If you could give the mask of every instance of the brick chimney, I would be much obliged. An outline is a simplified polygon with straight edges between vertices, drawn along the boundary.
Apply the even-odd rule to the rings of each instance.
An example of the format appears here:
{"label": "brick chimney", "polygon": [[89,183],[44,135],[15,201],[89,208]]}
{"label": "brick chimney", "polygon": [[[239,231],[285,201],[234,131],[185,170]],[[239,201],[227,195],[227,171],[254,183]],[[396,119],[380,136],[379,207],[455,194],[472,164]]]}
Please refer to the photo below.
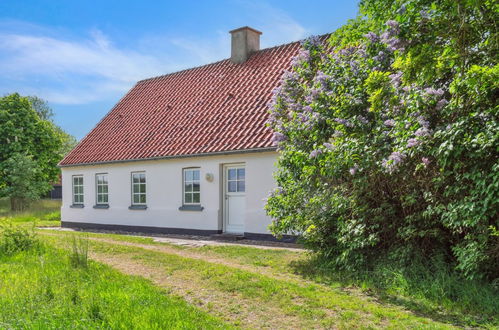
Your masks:
{"label": "brick chimney", "polygon": [[258,51],[260,48],[260,35],[263,33],[247,26],[246,26],[230,31],[232,37],[231,46],[231,61],[235,63],[243,63],[250,57],[252,53]]}

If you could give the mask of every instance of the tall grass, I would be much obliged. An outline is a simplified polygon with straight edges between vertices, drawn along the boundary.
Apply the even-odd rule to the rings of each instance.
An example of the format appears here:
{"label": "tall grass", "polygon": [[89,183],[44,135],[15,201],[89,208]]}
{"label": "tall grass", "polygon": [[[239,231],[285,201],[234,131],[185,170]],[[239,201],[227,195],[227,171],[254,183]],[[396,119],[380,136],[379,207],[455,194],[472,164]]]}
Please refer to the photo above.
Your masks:
{"label": "tall grass", "polygon": [[311,258],[311,259],[294,262],[293,266],[296,272],[307,278],[337,286],[356,286],[369,293],[376,296],[381,300],[403,306],[414,311],[429,315],[433,315],[439,319],[445,318],[459,324],[471,326],[484,326],[493,324],[499,327],[499,288],[493,283],[467,280],[463,278],[447,264],[442,260],[437,258],[430,260],[421,260],[415,259],[410,267],[401,268],[393,263],[387,262],[376,265],[370,270],[354,272],[339,271],[320,258]]}
{"label": "tall grass", "polygon": [[125,275],[98,263],[90,263],[86,269],[72,267],[68,261],[68,252],[56,249],[47,245],[44,250],[37,251],[31,250],[18,252],[11,255],[0,255],[0,328],[13,329],[163,329],[201,329],[228,328],[223,322],[203,312],[180,299],[170,296],[144,279]]}
{"label": "tall grass", "polygon": [[60,225],[60,213],[61,201],[55,200],[49,200],[47,199],[35,201],[30,204],[29,208],[23,211],[10,211],[10,202],[8,198],[0,198],[0,221],[7,219],[10,221],[20,224],[25,224],[36,223],[37,226],[56,226]]}
{"label": "tall grass", "polygon": [[71,253],[69,256],[70,264],[75,268],[88,268],[88,254],[89,244],[88,237],[73,236],[72,241],[72,248]]}

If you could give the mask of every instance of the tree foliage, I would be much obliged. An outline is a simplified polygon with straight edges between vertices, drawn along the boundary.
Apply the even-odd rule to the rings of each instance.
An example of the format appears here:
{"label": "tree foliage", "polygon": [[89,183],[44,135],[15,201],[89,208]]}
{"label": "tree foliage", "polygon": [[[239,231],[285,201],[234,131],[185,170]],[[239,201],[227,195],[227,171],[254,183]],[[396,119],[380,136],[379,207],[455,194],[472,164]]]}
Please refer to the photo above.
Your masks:
{"label": "tree foliage", "polygon": [[[17,93],[0,98],[0,196],[6,196],[20,200],[33,199],[50,189],[48,183],[57,180],[59,172],[57,165],[61,158],[63,138],[59,131],[51,121],[42,119],[33,108],[28,98],[22,97]],[[12,205],[19,205],[22,209],[22,203]]]}
{"label": "tree foliage", "polygon": [[442,255],[468,278],[499,278],[499,238],[494,234],[499,226],[499,149],[498,96],[499,69],[497,64],[498,36],[498,5],[492,1],[417,0],[401,1],[363,0],[360,6],[362,15],[333,33],[325,45],[319,38],[307,39],[293,64],[293,70],[285,74],[281,86],[275,91],[271,109],[270,125],[275,132],[273,138],[281,153],[276,176],[279,187],[268,198],[267,211],[274,219],[271,230],[277,235],[293,232],[302,233],[306,242],[340,268],[369,267],[381,258],[388,258],[407,265],[415,255]]}

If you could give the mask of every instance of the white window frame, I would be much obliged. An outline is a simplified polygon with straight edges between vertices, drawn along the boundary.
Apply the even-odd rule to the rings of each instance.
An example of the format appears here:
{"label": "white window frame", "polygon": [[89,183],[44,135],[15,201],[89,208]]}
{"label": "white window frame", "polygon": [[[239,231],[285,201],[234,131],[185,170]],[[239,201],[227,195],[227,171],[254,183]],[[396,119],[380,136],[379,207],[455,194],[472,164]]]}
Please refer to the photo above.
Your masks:
{"label": "white window frame", "polygon": [[[201,172],[199,167],[192,167],[188,168],[183,168],[182,173],[182,201],[183,205],[201,205]],[[199,202],[186,202],[186,197],[187,193],[191,195],[191,200],[194,201],[194,195],[197,194],[199,195]],[[188,180],[187,179],[187,172],[195,172],[197,171],[198,173],[198,179],[194,179],[194,174],[192,179]],[[192,184],[192,191],[187,191],[185,190],[186,184]],[[194,185],[196,182],[199,186],[199,191],[194,191]]]}
{"label": "white window frame", "polygon": [[[245,193],[246,191],[246,167],[243,167],[239,168],[229,169],[229,171],[231,170],[235,170],[236,174],[235,178],[231,179],[230,180],[229,176],[227,172],[227,192],[234,193]],[[235,190],[230,192],[229,188],[231,183],[235,183]],[[244,176],[240,176],[239,171],[241,170],[245,171],[244,172]],[[239,188],[244,187],[243,190]],[[240,183],[244,183],[241,186]]]}
{"label": "white window frame", "polygon": [[[134,205],[146,205],[147,203],[147,183],[146,172],[144,171],[137,171],[135,172],[131,172],[131,204]],[[134,175],[143,175],[144,177],[144,183],[140,183],[140,176],[139,179],[139,183],[134,183]],[[143,193],[139,191],[140,192],[135,192],[134,189],[135,184],[138,184],[139,186],[144,185],[145,188]],[[139,196],[139,201],[141,195],[144,195],[145,199],[144,197],[145,202],[134,202],[134,197],[135,195]]]}
{"label": "white window frame", "polygon": [[[95,181],[96,201],[96,205],[108,205],[109,203],[109,188],[108,173],[96,173],[95,176]],[[99,202],[99,197],[101,196],[106,196],[107,201],[105,202]],[[104,192],[99,192],[99,186],[106,187],[108,191]],[[99,177],[104,177],[105,179],[105,183],[99,183]]]}
{"label": "white window frame", "polygon": [[[83,205],[84,203],[84,180],[83,175],[73,175],[72,178],[72,197],[73,205]],[[81,183],[75,184],[75,179],[81,179]],[[82,188],[81,189],[81,191],[78,189],[78,192],[75,192],[75,188]],[[76,197],[81,197],[81,200]]]}

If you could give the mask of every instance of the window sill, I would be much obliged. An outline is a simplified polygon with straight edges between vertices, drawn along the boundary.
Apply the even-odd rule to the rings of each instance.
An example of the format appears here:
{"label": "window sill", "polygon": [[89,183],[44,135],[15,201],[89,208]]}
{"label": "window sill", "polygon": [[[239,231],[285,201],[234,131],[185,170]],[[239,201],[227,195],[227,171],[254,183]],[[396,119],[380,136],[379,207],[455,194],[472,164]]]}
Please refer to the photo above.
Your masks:
{"label": "window sill", "polygon": [[82,204],[74,204],[70,205],[70,208],[84,208],[84,205]]}
{"label": "window sill", "polygon": [[95,209],[109,209],[109,205],[107,204],[97,204],[92,207]]}
{"label": "window sill", "polygon": [[200,205],[183,205],[178,209],[181,211],[203,211],[204,207],[203,207]]}
{"label": "window sill", "polygon": [[146,210],[147,208],[147,206],[145,205],[133,205],[129,206],[129,209],[132,210]]}

